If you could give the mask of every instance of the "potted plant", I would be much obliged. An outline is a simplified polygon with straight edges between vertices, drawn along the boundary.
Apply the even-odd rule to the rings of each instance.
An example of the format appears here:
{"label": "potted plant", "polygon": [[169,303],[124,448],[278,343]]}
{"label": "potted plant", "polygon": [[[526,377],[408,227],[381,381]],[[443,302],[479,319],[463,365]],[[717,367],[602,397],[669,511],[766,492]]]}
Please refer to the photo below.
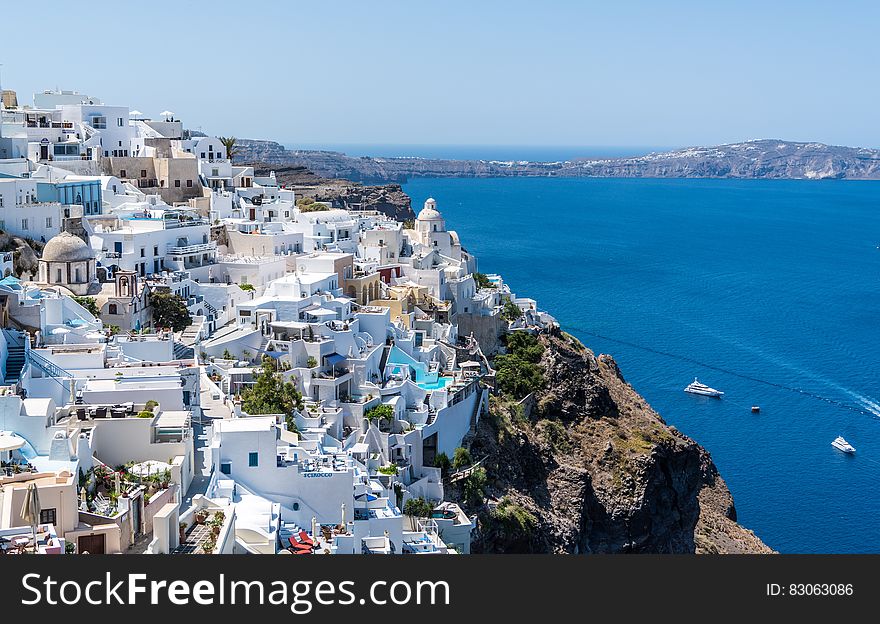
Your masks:
{"label": "potted plant", "polygon": [[201,509],[196,511],[194,515],[194,519],[197,524],[204,524],[207,518],[208,514],[207,510]]}

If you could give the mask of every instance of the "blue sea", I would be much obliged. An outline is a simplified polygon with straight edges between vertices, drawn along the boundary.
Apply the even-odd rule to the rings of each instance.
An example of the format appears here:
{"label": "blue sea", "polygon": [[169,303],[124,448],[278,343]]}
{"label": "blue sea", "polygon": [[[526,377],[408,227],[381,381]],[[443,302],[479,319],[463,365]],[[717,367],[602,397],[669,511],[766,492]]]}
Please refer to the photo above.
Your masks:
{"label": "blue sea", "polygon": [[[478,256],[480,271],[501,273],[517,294],[530,296],[593,350],[614,355],[627,379],[666,420],[708,448],[734,496],[740,521],[776,550],[793,553],[880,553],[880,206],[880,183],[849,181],[771,181],[509,178],[505,179],[415,179],[404,186],[417,211],[426,198],[433,195],[450,228],[458,231],[465,247]],[[727,393],[721,400],[687,395],[681,389],[695,378]],[[858,448],[856,456],[846,456],[829,445],[840,434]],[[754,403],[762,408],[758,415],[749,410]]]}

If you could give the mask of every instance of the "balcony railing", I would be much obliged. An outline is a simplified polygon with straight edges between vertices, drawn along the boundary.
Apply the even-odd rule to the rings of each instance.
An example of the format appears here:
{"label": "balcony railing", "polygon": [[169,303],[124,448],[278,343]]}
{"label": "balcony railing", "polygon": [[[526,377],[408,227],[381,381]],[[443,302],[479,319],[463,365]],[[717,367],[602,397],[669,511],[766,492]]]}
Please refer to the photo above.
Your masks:
{"label": "balcony railing", "polygon": [[210,252],[216,250],[216,241],[211,241],[207,243],[195,244],[183,246],[176,246],[168,245],[165,252],[170,255],[187,255],[206,252]]}

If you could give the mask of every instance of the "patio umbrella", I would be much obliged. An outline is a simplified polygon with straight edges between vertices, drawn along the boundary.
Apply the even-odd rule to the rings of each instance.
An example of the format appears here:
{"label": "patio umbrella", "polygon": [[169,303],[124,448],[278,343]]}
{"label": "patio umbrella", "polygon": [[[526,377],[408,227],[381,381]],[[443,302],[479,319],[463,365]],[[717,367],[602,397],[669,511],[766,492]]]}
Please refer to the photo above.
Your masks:
{"label": "patio umbrella", "polygon": [[317,540],[318,539],[316,534],[317,528],[317,522],[316,517],[312,516],[311,527],[311,536],[313,540]]}
{"label": "patio umbrella", "polygon": [[80,491],[80,508],[83,510],[88,511],[87,495],[86,488],[82,487]]}
{"label": "patio umbrella", "polygon": [[345,503],[341,503],[341,525],[344,532],[345,529]]}
{"label": "patio umbrella", "polygon": [[36,535],[36,528],[39,523],[41,510],[37,486],[32,482],[28,486],[24,502],[21,511],[21,518],[30,525],[32,529],[34,540],[34,552],[37,548]]}
{"label": "patio umbrella", "polygon": [[140,111],[136,110],[132,110],[131,112],[130,110],[130,116],[133,117],[139,117],[144,114]]}
{"label": "patio umbrella", "polygon": [[66,334],[71,332],[71,330],[67,328],[63,327],[56,327],[49,332],[53,335],[61,335]]}
{"label": "patio umbrella", "polygon": [[121,483],[120,474],[118,471],[114,473],[114,483],[115,491],[117,494],[121,494]]}
{"label": "patio umbrella", "polygon": [[4,452],[16,450],[24,446],[26,442],[25,439],[10,431],[2,431],[0,434],[0,452]]}

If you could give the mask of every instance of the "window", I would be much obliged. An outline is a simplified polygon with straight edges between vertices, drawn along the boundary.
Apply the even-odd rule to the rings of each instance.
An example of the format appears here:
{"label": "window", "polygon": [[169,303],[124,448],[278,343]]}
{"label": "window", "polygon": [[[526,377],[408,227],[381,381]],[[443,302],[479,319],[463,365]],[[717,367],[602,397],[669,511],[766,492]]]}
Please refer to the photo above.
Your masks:
{"label": "window", "polygon": [[90,124],[96,129],[106,129],[107,125],[107,121],[105,116],[93,116],[91,119],[92,123]]}
{"label": "window", "polygon": [[80,283],[81,281],[81,272],[80,268],[76,268],[75,271],[75,275],[74,282],[76,283]]}
{"label": "window", "polygon": [[205,152],[201,152],[200,157],[201,159],[205,159],[206,155],[206,153]]}
{"label": "window", "polygon": [[186,186],[189,188],[191,188],[193,185],[193,181],[190,179],[189,178],[186,182]]}
{"label": "window", "polygon": [[230,475],[231,471],[231,463],[227,461],[228,462],[221,462],[220,466],[220,470],[222,474]]}
{"label": "window", "polygon": [[181,186],[181,180],[177,179],[175,181],[175,186],[176,188],[180,188]]}
{"label": "window", "polygon": [[125,169],[121,169],[120,172],[120,176],[121,178],[125,178],[126,176],[126,171]]}
{"label": "window", "polygon": [[118,309],[117,304],[109,304],[108,311],[109,315],[117,315],[118,313]]}
{"label": "window", "polygon": [[124,125],[123,122],[123,118],[121,117],[119,118],[117,118],[117,124],[120,128],[121,127]]}
{"label": "window", "polygon": [[60,268],[56,270],[56,283],[61,283],[62,281],[62,271]]}
{"label": "window", "polygon": [[159,255],[158,252],[158,246],[155,246],[154,244],[153,251],[153,255],[155,256]]}
{"label": "window", "polygon": [[46,228],[52,228],[52,217],[47,217],[46,220]]}
{"label": "window", "polygon": [[257,467],[258,465],[258,453],[256,452],[250,452],[249,455],[249,467]]}
{"label": "window", "polygon": [[145,257],[145,248],[141,247],[143,248],[140,248],[140,257]]}
{"label": "window", "polygon": [[147,174],[147,171],[145,170],[141,170],[141,174],[140,177],[142,178],[146,178]]}
{"label": "window", "polygon": [[48,508],[40,510],[40,524],[56,524],[56,508]]}
{"label": "window", "polygon": [[26,218],[21,220],[21,229],[24,230],[28,230],[28,218],[27,220]]}

